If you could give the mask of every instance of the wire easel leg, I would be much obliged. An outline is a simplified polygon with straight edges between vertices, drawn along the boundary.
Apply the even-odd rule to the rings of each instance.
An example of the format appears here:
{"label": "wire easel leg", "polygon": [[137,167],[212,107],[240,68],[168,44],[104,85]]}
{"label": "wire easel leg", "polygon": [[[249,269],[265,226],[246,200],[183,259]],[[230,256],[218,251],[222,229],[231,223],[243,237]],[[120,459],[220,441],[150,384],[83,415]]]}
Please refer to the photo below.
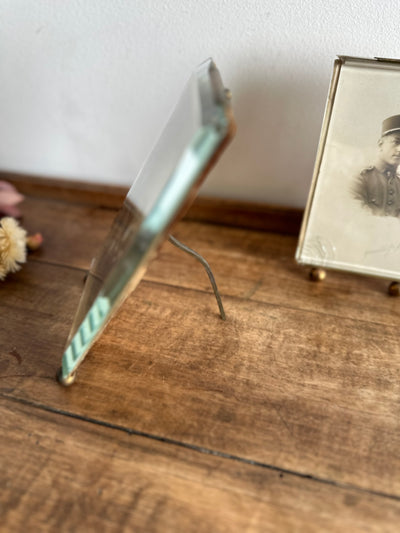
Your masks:
{"label": "wire easel leg", "polygon": [[171,235],[169,235],[169,241],[178,248],[183,251],[187,253],[195,258],[202,264],[205,269],[207,273],[213,289],[215,297],[217,301],[221,318],[222,320],[226,320],[226,317],[222,302],[222,300],[216,284],[214,276],[208,263],[202,256],[192,249],[188,247],[182,243],[177,239]]}

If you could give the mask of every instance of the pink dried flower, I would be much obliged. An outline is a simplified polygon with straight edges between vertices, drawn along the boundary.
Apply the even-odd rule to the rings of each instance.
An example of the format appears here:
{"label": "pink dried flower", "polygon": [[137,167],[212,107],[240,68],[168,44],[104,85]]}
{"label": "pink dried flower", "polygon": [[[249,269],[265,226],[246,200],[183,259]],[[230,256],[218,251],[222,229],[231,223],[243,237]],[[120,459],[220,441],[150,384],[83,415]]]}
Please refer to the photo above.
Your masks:
{"label": "pink dried flower", "polygon": [[24,197],[20,194],[18,192],[14,186],[9,183],[4,181],[0,181],[0,213],[10,216],[16,217],[20,217],[20,212],[16,205],[22,201]]}

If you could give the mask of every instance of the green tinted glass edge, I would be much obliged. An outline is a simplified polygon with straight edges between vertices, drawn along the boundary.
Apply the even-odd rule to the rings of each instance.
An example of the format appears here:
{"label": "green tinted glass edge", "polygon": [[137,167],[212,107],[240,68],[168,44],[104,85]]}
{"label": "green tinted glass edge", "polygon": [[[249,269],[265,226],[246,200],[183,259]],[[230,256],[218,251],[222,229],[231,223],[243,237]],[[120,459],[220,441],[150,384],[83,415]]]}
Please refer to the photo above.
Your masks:
{"label": "green tinted glass edge", "polygon": [[66,381],[77,369],[84,359],[89,350],[115,312],[129,293],[134,287],[129,290],[129,283],[134,273],[145,267],[146,259],[162,238],[173,218],[225,136],[228,128],[228,122],[224,116],[217,129],[210,125],[200,128],[183,154],[175,170],[155,205],[140,227],[134,243],[119,263],[114,268],[72,339],[63,354],[60,380]]}

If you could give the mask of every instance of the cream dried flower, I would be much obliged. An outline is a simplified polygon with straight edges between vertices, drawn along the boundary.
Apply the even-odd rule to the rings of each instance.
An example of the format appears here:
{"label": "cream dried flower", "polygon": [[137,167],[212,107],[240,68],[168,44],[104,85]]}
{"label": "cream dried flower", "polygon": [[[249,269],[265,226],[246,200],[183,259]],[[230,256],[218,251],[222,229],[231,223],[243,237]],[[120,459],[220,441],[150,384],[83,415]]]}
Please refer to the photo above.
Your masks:
{"label": "cream dried flower", "polygon": [[16,220],[10,217],[0,219],[0,280],[3,280],[9,272],[16,272],[21,268],[19,263],[24,263],[26,260],[26,231],[22,228],[21,228]]}

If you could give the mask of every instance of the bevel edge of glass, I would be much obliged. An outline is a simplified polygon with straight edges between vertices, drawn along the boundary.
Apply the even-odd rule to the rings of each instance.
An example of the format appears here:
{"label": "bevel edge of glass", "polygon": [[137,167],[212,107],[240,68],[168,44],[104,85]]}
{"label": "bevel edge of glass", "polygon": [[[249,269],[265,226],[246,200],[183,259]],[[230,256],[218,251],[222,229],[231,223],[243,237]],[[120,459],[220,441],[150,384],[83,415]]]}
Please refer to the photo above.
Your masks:
{"label": "bevel edge of glass", "polygon": [[348,58],[344,56],[339,56],[335,60],[327,97],[318,145],[310,188],[304,212],[295,253],[295,259],[298,264],[302,265],[306,264],[302,260],[308,227],[318,182],[320,175],[320,169],[324,157],[326,141],[329,129],[339,81],[343,66]]}
{"label": "bevel edge of glass", "polygon": [[[154,253],[164,238],[190,191],[202,177],[202,173],[210,162],[230,131],[232,126],[231,117],[226,117],[225,130],[211,126],[201,128],[195,135],[190,144],[183,153],[176,170],[171,177],[155,205],[149,214],[142,222],[135,240],[119,263],[110,273],[104,283],[105,288],[110,283],[109,278],[115,277],[117,269],[138,244],[143,234],[147,240],[147,247],[139,253],[137,260],[131,263],[131,269],[126,281],[122,283],[122,287],[113,301],[108,298],[102,288],[77,329],[75,334],[65,348],[62,359],[61,380],[67,381],[68,377],[75,373],[84,360],[90,349],[102,333],[109,322],[127,297],[137,286],[141,280]],[[199,147],[205,151],[199,165],[192,170],[180,192],[178,201],[174,190],[175,180],[181,177],[179,169],[182,160],[186,159],[190,153],[197,153]],[[93,316],[98,318],[101,322],[95,326],[96,331],[88,333],[86,326]],[[175,209],[171,210],[170,215],[166,215],[166,204],[170,195],[174,196]],[[164,222],[157,221],[160,217],[158,212],[160,202],[165,217]],[[81,350],[75,359],[74,354],[80,346]],[[73,363],[69,362],[73,354]],[[86,343],[83,335],[87,335]],[[167,189],[167,198],[164,197]],[[140,243],[141,248],[145,243]]]}

